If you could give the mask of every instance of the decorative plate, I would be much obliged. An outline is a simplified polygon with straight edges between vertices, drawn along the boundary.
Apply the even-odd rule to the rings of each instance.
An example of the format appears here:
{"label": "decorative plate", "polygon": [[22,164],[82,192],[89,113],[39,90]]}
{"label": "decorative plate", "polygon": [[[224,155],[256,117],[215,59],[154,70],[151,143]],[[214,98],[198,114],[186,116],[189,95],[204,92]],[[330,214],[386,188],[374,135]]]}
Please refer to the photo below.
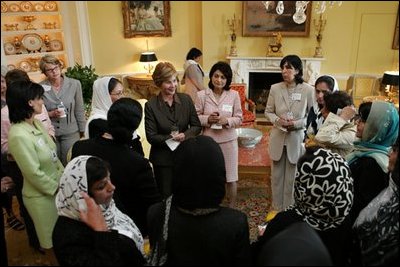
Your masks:
{"label": "decorative plate", "polygon": [[26,12],[31,12],[33,9],[33,4],[31,2],[27,1],[22,1],[20,4],[21,11]]}
{"label": "decorative plate", "polygon": [[49,46],[52,52],[53,51],[59,51],[63,50],[63,45],[61,41],[57,40],[52,40],[51,42],[50,40]]}
{"label": "decorative plate", "polygon": [[37,2],[34,6],[34,10],[38,12],[42,12],[44,10],[44,6],[42,4],[38,3]]}
{"label": "decorative plate", "polygon": [[22,70],[26,72],[30,72],[32,69],[32,67],[30,63],[26,61],[22,61],[21,63],[20,61],[19,68]]}
{"label": "decorative plate", "polygon": [[53,1],[47,1],[44,5],[44,9],[47,11],[56,11],[57,9],[57,3]]}
{"label": "decorative plate", "polygon": [[19,12],[20,10],[20,8],[18,4],[14,3],[13,3],[9,5],[9,10],[12,12]]}
{"label": "decorative plate", "polygon": [[4,51],[6,55],[12,55],[16,54],[16,49],[13,43],[9,42],[5,42],[7,43],[4,43]]}
{"label": "decorative plate", "polygon": [[12,64],[8,64],[7,67],[8,71],[16,69],[16,66]]}
{"label": "decorative plate", "polygon": [[8,8],[7,4],[3,1],[1,1],[1,13],[3,13],[7,12]]}
{"label": "decorative plate", "polygon": [[31,51],[35,51],[40,49],[43,43],[43,41],[39,34],[31,33],[33,34],[28,34],[24,35],[21,41],[23,45],[26,49]]}

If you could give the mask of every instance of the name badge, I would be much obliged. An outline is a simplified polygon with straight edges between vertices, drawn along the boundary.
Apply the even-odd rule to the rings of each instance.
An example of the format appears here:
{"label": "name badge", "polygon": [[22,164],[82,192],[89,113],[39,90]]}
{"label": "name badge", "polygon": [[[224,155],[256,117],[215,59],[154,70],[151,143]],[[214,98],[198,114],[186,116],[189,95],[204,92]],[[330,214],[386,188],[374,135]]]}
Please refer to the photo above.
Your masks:
{"label": "name badge", "polygon": [[51,150],[51,158],[53,162],[57,162],[58,161],[58,157],[56,151],[55,150]]}
{"label": "name badge", "polygon": [[41,147],[45,145],[45,141],[41,138],[37,141],[38,146]]}
{"label": "name badge", "polygon": [[44,90],[45,92],[46,90],[46,92],[51,90],[51,86],[47,85],[42,85],[42,86]]}
{"label": "name badge", "polygon": [[292,100],[295,101],[300,101],[301,99],[301,94],[299,93],[293,93],[292,96]]}
{"label": "name badge", "polygon": [[224,104],[222,108],[222,111],[228,112],[232,112],[232,107],[233,106]]}

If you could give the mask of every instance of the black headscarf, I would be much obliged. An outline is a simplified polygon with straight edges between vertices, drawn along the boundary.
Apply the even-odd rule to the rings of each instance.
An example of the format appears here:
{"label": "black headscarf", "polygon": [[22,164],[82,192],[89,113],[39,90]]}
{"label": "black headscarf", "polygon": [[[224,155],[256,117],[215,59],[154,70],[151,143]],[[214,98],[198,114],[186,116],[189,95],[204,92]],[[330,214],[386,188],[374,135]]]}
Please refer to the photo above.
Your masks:
{"label": "black headscarf", "polygon": [[223,200],[225,193],[225,189],[226,173],[224,159],[222,152],[218,144],[211,138],[207,136],[198,136],[182,142],[177,149],[176,154],[172,187],[173,198],[172,202],[179,207],[190,210],[196,209],[217,208]]}

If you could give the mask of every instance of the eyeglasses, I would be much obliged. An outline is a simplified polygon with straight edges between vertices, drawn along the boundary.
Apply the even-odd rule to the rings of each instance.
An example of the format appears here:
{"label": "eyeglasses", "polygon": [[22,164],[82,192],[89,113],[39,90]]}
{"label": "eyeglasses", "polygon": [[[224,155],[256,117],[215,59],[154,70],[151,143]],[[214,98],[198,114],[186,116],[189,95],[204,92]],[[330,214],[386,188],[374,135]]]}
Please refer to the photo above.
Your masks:
{"label": "eyeglasses", "polygon": [[45,72],[55,72],[59,70],[59,66],[55,66],[54,68],[50,69],[45,69]]}
{"label": "eyeglasses", "polygon": [[121,92],[114,93],[110,93],[110,95],[121,96],[123,95],[123,91],[119,91]]}

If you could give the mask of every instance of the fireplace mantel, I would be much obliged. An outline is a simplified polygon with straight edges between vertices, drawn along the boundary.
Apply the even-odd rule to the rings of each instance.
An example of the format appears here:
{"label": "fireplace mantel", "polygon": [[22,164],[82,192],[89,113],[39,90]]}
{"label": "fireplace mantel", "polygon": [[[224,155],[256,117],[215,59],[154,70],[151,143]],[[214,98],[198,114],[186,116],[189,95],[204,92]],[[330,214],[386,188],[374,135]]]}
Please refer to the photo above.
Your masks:
{"label": "fireplace mantel", "polygon": [[[226,57],[230,62],[231,67],[233,72],[233,77],[232,82],[237,83],[244,83],[249,84],[249,72],[281,72],[280,66],[280,62],[282,59],[282,57]],[[322,58],[301,58],[303,63],[303,77],[306,82],[313,85],[320,74],[321,67],[321,63],[326,59]]]}

